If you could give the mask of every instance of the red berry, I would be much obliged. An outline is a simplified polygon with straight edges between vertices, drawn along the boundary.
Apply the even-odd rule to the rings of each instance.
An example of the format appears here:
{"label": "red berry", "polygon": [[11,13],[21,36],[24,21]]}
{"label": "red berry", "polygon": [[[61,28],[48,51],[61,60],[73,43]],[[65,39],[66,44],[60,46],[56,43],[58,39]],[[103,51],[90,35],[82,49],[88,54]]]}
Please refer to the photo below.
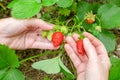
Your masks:
{"label": "red berry", "polygon": [[57,47],[58,46],[63,42],[64,36],[62,33],[63,32],[55,32],[54,34],[53,32],[52,39],[52,40],[54,47]]}
{"label": "red berry", "polygon": [[94,21],[91,19],[88,20],[87,18],[86,21],[88,24],[92,24]]}
{"label": "red berry", "polygon": [[76,44],[77,49],[78,53],[82,55],[83,57],[85,55],[85,51],[83,45],[83,39],[82,41],[81,39],[77,41]]}

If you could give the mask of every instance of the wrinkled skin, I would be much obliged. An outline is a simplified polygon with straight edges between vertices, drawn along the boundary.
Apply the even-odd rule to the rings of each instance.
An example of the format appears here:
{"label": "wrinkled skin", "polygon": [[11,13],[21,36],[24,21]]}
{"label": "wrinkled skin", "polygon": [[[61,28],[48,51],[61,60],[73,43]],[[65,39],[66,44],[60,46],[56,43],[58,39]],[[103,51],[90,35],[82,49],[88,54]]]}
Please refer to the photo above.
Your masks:
{"label": "wrinkled skin", "polygon": [[50,41],[49,41],[45,38],[41,37],[41,30],[49,30],[53,29],[54,25],[50,24],[47,23],[39,19],[28,19],[20,20],[12,18],[4,18],[6,19],[1,19],[0,22],[0,43],[3,44],[8,45],[10,48],[15,49],[20,49],[18,50],[23,49],[33,48],[38,49],[56,49]]}
{"label": "wrinkled skin", "polygon": [[[79,35],[75,34],[71,37],[68,37],[66,38],[67,44],[64,46],[67,53],[71,59],[77,71],[77,80],[108,80],[109,71],[111,64],[109,58],[107,54],[107,52],[103,44],[97,39],[92,35],[86,32],[84,34],[85,38],[86,37],[83,41],[84,48],[86,53],[86,55],[82,56],[78,54],[76,47],[76,42],[74,42],[78,40],[78,36]],[[0,22],[0,44],[4,44],[9,46],[10,48],[15,49],[27,49],[31,48],[38,49],[56,49],[59,47],[55,48],[52,43],[45,38],[41,37],[41,30],[49,30],[53,29],[53,25],[47,23],[41,20],[37,19],[36,19],[18,20],[13,18],[7,18],[5,19],[1,19]]]}
{"label": "wrinkled skin", "polygon": [[74,42],[78,40],[78,36],[79,35],[75,34],[71,37],[68,37],[66,38],[67,44],[65,44],[65,47],[64,45],[66,51],[68,55],[71,59],[77,71],[77,80],[108,80],[109,71],[111,64],[109,58],[107,54],[107,52],[104,46],[99,40],[89,33],[85,32],[84,31],[84,36],[87,37],[83,39],[83,43],[86,54],[87,55],[83,56],[79,55],[76,48],[76,43]]}

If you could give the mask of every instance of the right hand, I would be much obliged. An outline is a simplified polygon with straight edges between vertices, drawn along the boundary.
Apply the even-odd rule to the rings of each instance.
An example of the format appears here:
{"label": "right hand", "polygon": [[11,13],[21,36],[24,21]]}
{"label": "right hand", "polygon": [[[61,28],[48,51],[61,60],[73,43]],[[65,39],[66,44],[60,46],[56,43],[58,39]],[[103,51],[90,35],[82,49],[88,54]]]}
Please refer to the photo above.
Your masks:
{"label": "right hand", "polygon": [[78,38],[77,34],[73,35],[73,37],[68,37],[66,38],[67,44],[65,44],[65,47],[64,45],[66,51],[68,55],[71,59],[77,71],[77,80],[108,80],[108,77],[111,64],[106,50],[104,46],[99,40],[89,33],[85,32],[84,31],[84,36],[87,37],[83,39],[83,43],[86,54],[85,56],[82,56],[77,52],[76,45],[75,41],[79,39]]}

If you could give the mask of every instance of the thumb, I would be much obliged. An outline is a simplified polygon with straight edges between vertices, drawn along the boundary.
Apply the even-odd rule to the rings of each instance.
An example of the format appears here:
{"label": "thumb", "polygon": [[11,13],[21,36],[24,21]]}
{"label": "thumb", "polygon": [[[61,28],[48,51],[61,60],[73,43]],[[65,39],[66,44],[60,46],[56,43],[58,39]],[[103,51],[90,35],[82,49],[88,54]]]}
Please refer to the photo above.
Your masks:
{"label": "thumb", "polygon": [[98,58],[97,53],[95,48],[92,44],[88,38],[84,38],[83,41],[84,48],[86,52],[86,54],[90,60],[96,60]]}
{"label": "thumb", "polygon": [[40,19],[30,19],[27,24],[30,26],[34,27],[38,27],[42,29],[43,30],[49,30],[54,29],[52,28],[56,25],[48,23]]}

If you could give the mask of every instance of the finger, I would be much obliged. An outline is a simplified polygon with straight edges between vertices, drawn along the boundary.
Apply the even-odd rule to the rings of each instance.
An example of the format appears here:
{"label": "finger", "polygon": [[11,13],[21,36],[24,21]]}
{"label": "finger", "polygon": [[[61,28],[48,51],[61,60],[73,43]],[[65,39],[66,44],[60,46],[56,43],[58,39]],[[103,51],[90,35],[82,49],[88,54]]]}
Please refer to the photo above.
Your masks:
{"label": "finger", "polygon": [[107,53],[106,49],[101,41],[96,38],[91,34],[86,32],[84,32],[84,36],[88,38],[89,38],[89,39],[91,42],[95,47],[98,54],[99,55],[103,54],[101,55],[107,55]]}
{"label": "finger", "polygon": [[[80,36],[81,35],[79,35],[75,33],[73,35],[73,39],[76,41],[78,41]],[[84,60],[87,60],[88,59],[86,55],[84,55]]]}
{"label": "finger", "polygon": [[77,78],[77,80],[86,80],[85,76],[85,72],[83,72],[79,74]]}
{"label": "finger", "polygon": [[80,37],[78,34],[74,33],[73,36],[72,36],[75,41],[79,40],[79,36]]}
{"label": "finger", "polygon": [[84,38],[83,41],[84,48],[89,59],[92,60],[97,60],[98,58],[97,53],[94,46],[92,45],[88,38]]}
{"label": "finger", "polygon": [[71,46],[69,44],[65,44],[65,46],[64,47],[68,55],[72,61],[76,69],[81,63],[81,60],[79,58],[75,53]]}
{"label": "finger", "polygon": [[76,43],[73,38],[69,36],[70,37],[66,37],[66,40],[68,44],[72,47],[75,52],[83,62],[87,60],[87,57],[85,55],[83,56],[79,54],[76,47]]}
{"label": "finger", "polygon": [[76,46],[76,42],[74,41],[72,37],[69,36],[67,37],[66,38],[67,43],[71,46],[76,53],[78,53],[77,50]]}
{"label": "finger", "polygon": [[54,25],[52,24],[50,24],[40,19],[31,19],[31,21],[30,19],[27,23],[30,25],[28,26],[39,27],[43,30],[49,30],[53,29]]}
{"label": "finger", "polygon": [[42,49],[47,49],[51,50],[58,49],[60,47],[58,46],[59,47],[54,47],[52,43],[48,43],[37,41],[35,42],[34,42],[32,46],[29,48]]}

